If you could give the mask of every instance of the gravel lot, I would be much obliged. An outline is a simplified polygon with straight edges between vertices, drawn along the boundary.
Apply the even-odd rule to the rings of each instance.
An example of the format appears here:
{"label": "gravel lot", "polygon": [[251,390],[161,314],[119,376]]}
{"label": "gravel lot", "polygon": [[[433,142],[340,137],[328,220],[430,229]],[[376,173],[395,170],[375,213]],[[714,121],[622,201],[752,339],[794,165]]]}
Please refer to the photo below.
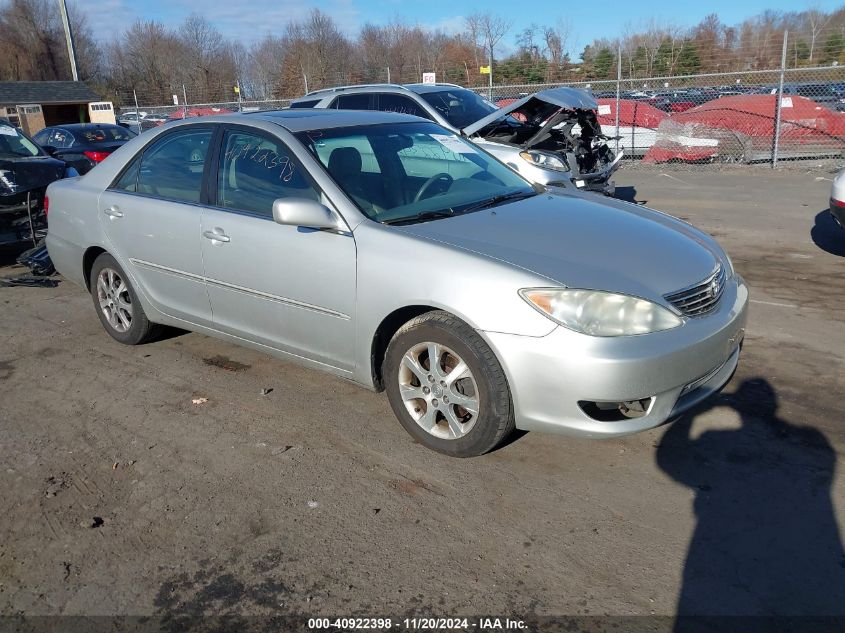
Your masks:
{"label": "gravel lot", "polygon": [[[197,334],[182,334],[138,348],[122,347],[104,334],[85,291],[65,281],[55,288],[0,288],[0,615],[227,614],[388,615],[556,615],[712,613],[716,614],[845,614],[845,560],[839,526],[845,525],[845,478],[837,467],[845,449],[845,235],[826,214],[831,174],[764,169],[664,172],[656,168],[625,167],[616,178],[622,194],[689,220],[721,240],[752,289],[752,313],[739,370],[720,398],[673,425],[621,440],[587,441],[531,433],[484,457],[458,461],[416,446],[394,419],[384,395]],[[0,275],[16,273],[7,254]]]}

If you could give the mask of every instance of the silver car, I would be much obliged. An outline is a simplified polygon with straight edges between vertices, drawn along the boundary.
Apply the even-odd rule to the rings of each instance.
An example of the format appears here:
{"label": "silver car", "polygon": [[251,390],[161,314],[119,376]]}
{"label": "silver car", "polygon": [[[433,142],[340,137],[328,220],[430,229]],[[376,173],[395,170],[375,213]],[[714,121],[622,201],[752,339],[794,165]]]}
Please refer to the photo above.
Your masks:
{"label": "silver car", "polygon": [[722,388],[736,368],[745,326],[748,291],[726,254],[712,238],[674,217],[626,203],[532,185],[475,145],[436,124],[398,113],[291,110],[201,118],[171,123],[131,140],[86,176],[50,184],[48,249],[58,271],[91,292],[96,313],[110,336],[125,344],[149,342],[163,325],[189,329],[321,369],[386,393],[397,418],[409,433],[427,447],[455,456],[479,455],[497,446],[514,428],[595,437],[621,436],[658,426]]}
{"label": "silver car", "polygon": [[501,100],[497,107],[472,90],[451,84],[366,84],[336,87],[315,91],[292,102],[291,108],[324,108],[397,112],[426,118],[470,139],[533,183],[567,187],[613,195],[616,187],[610,179],[622,156],[621,150],[616,154],[610,149],[597,118],[598,103],[586,91],[565,87],[548,89],[517,99]]}

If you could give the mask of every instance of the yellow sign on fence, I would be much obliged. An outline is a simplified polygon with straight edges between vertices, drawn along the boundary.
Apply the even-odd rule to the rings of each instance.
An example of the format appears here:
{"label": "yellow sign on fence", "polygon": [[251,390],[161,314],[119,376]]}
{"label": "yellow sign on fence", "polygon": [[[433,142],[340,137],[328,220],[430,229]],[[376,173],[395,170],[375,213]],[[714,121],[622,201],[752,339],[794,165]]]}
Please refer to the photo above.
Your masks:
{"label": "yellow sign on fence", "polygon": [[491,71],[490,66],[484,66],[480,67],[480,74],[490,74]]}

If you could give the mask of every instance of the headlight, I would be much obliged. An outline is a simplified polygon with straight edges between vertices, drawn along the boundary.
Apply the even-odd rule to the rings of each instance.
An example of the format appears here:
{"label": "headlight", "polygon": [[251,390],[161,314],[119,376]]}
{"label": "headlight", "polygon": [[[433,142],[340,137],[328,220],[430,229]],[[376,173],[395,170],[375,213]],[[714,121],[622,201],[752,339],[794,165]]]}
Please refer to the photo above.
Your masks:
{"label": "headlight", "polygon": [[575,331],[592,336],[624,336],[644,334],[673,328],[682,325],[681,319],[667,309],[649,301],[630,296],[601,291],[577,289],[540,289],[520,289],[520,294],[530,305],[561,325]]}
{"label": "headlight", "polygon": [[569,167],[565,160],[554,154],[533,150],[520,152],[520,157],[536,166],[557,171],[569,171]]}
{"label": "headlight", "polygon": [[11,194],[17,192],[17,187],[14,176],[14,172],[10,170],[0,169],[0,190],[4,193]]}

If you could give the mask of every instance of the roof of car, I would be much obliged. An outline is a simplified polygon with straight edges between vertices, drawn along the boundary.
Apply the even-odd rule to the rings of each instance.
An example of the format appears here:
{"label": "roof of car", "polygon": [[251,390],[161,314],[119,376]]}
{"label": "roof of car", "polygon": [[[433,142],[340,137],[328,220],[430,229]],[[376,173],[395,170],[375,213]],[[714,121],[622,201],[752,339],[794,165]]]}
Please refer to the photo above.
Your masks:
{"label": "roof of car", "polygon": [[345,92],[349,93],[372,92],[406,92],[410,91],[420,94],[442,91],[448,89],[467,89],[455,84],[444,83],[428,84],[417,83],[413,84],[399,84],[380,83],[376,84],[356,84],[339,86],[312,91],[301,97],[292,100],[292,103],[300,103],[304,101],[319,100],[335,94]]}
{"label": "roof of car", "polygon": [[320,109],[287,109],[226,115],[220,120],[228,120],[243,118],[251,119],[260,118],[278,124],[293,133],[318,129],[338,128],[361,125],[374,125],[386,123],[417,122],[422,121],[419,117],[403,114],[377,111]]}
{"label": "roof of car", "polygon": [[115,124],[105,123],[70,123],[68,124],[60,124],[49,126],[44,129],[51,128],[59,128],[74,131],[92,129],[121,127],[121,129],[126,129]]}
{"label": "roof of car", "polygon": [[416,84],[406,84],[405,87],[419,94],[424,94],[434,92],[438,92],[449,89],[453,89],[469,90],[455,84],[443,83],[425,84],[420,83]]}

